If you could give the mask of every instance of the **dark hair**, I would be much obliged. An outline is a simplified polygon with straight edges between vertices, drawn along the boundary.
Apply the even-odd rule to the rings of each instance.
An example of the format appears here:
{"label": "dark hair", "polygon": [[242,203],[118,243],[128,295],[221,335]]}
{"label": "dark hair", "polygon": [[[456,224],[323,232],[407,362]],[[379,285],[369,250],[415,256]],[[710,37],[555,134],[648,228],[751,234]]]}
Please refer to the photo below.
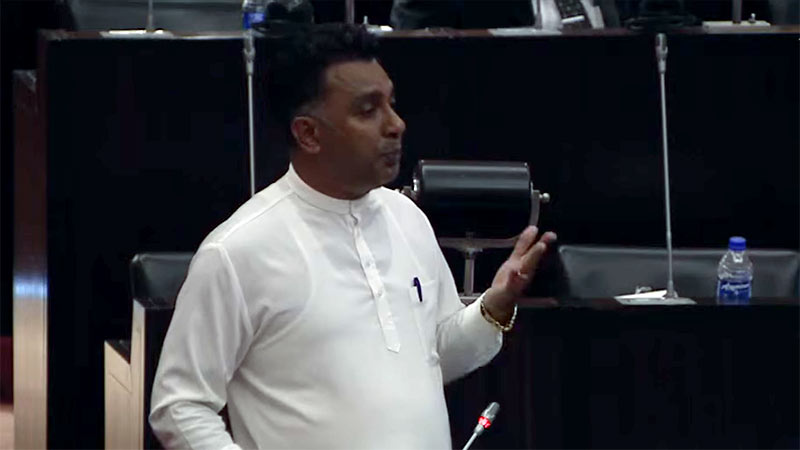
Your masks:
{"label": "dark hair", "polygon": [[266,97],[267,107],[279,127],[284,131],[286,142],[293,146],[293,140],[289,127],[292,120],[300,108],[319,99],[323,93],[325,70],[333,64],[352,61],[368,61],[377,57],[377,40],[362,26],[338,23],[298,27],[290,31],[276,42],[277,49],[267,63]]}

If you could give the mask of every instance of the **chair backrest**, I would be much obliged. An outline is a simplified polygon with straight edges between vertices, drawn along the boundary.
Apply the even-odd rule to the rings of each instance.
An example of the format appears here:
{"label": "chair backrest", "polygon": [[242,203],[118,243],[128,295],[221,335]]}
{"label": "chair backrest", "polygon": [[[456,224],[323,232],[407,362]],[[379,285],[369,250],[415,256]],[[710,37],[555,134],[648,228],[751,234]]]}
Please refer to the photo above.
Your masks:
{"label": "chair backrest", "polygon": [[[136,396],[140,395],[143,401],[142,410],[136,412],[142,415],[144,448],[162,448],[148,422],[150,407],[150,397],[163,342],[169,327],[177,295],[186,277],[193,254],[188,252],[148,252],[135,255],[130,264],[131,295],[140,307],[142,313],[138,317],[134,306],[133,328],[142,329],[137,341],[132,343],[134,348],[138,345],[143,349],[139,363],[145,373],[140,385],[134,386]],[[134,334],[133,340],[137,339]]]}
{"label": "chair backrest", "polygon": [[189,252],[152,252],[150,253],[141,253],[134,256],[130,264],[131,292],[133,299],[161,299],[173,306],[180,289],[186,277],[193,254]]}
{"label": "chair backrest", "polygon": [[[241,29],[241,0],[154,0],[154,25],[165,30],[184,32],[213,31],[233,31]],[[146,23],[148,0],[67,0],[66,4],[73,19],[75,30],[98,30],[144,28]]]}
{"label": "chair backrest", "polygon": [[[658,290],[666,288],[668,272],[666,250],[661,248],[612,247],[563,245],[559,249],[559,257],[564,273],[569,296],[579,298],[605,298],[633,292],[637,286],[648,286]],[[789,250],[747,250],[754,265],[753,297],[777,297],[790,298],[800,296],[800,253]],[[673,253],[673,264],[675,287],[679,294],[691,297],[715,297],[717,266],[725,250],[721,249],[676,249]]]}

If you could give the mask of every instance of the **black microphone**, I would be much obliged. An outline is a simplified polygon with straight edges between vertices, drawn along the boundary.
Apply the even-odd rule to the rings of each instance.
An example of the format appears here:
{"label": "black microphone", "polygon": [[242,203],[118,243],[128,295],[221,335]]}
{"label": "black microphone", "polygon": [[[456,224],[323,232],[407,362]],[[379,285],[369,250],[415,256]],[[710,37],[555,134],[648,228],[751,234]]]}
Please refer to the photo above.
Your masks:
{"label": "black microphone", "polygon": [[499,411],[499,404],[496,402],[491,402],[483,412],[480,417],[471,437],[462,450],[467,450],[477,437],[490,427]]}

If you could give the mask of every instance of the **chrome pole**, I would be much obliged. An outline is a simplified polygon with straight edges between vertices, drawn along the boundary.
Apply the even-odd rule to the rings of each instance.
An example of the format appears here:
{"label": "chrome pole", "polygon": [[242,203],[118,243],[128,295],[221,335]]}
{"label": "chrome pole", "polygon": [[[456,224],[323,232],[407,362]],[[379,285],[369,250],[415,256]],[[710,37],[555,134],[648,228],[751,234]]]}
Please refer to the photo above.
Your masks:
{"label": "chrome pole", "polygon": [[668,149],[665,86],[666,62],[668,50],[667,48],[666,37],[662,32],[656,35],[656,54],[658,65],[660,84],[660,101],[662,124],[663,161],[664,173],[665,204],[666,222],[666,239],[668,259],[668,279],[667,290],[665,298],[677,298],[678,296],[674,288],[673,267],[672,240],[671,217],[670,183]]}
{"label": "chrome pole", "polygon": [[146,32],[154,32],[154,9],[153,0],[148,0],[147,16],[146,21]]}
{"label": "chrome pole", "polygon": [[254,124],[253,86],[255,50],[253,30],[250,28],[245,31],[243,52],[245,60],[247,83],[248,107],[248,126],[249,148],[250,196],[254,196],[255,192],[255,163]]}

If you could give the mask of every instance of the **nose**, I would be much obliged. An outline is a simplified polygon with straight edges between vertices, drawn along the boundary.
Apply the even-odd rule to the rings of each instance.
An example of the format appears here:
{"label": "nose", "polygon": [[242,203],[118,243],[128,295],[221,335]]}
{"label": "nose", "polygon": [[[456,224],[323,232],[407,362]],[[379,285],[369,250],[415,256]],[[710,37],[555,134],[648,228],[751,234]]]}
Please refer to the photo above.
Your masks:
{"label": "nose", "polygon": [[386,132],[389,137],[394,138],[398,138],[402,137],[406,127],[406,125],[402,118],[398,115],[394,108],[390,106],[389,108],[389,114],[387,115]]}

